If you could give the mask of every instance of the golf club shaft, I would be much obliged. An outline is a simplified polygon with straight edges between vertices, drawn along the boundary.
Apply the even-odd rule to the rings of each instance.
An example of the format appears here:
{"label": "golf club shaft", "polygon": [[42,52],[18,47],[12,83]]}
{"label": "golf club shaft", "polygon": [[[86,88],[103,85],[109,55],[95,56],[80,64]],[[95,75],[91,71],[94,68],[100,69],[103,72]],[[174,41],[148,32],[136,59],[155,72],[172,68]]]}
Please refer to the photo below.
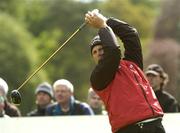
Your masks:
{"label": "golf club shaft", "polygon": [[58,53],[72,38],[84,27],[85,27],[86,23],[85,21],[84,23],[69,37],[55,52],[53,52],[39,67],[30,75],[29,75],[27,79],[19,86],[17,90],[20,90],[33,76],[39,72],[42,68],[43,67]]}

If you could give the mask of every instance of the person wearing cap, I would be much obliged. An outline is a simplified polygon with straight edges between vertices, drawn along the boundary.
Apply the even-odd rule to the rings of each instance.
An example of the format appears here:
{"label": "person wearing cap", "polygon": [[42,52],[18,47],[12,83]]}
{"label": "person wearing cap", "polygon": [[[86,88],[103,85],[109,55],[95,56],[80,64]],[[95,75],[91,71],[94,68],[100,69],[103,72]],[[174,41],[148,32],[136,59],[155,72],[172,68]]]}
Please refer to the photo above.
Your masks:
{"label": "person wearing cap", "polygon": [[178,103],[176,99],[169,93],[164,90],[164,89],[166,86],[168,82],[168,77],[167,72],[166,74],[164,70],[160,65],[156,64],[152,64],[148,66],[145,72],[146,75],[152,87],[155,92],[156,96],[157,97],[164,112],[166,113],[179,112],[178,109]]}
{"label": "person wearing cap", "polygon": [[104,104],[100,97],[99,98],[99,94],[98,96],[95,91],[91,88],[89,88],[88,92],[88,96],[87,101],[88,99],[88,103],[92,109],[95,115],[107,115],[107,113],[104,108]]}
{"label": "person wearing cap", "polygon": [[42,83],[39,85],[37,87],[35,91],[36,98],[36,102],[37,108],[34,110],[28,113],[27,116],[45,116],[46,114],[46,107],[53,103],[53,98],[54,96],[52,87],[49,83],[45,82],[43,83]]}
{"label": "person wearing cap", "polygon": [[79,101],[75,100],[73,93],[74,93],[74,88],[71,82],[65,79],[60,79],[56,81],[55,81],[53,85],[54,92],[55,96],[55,100],[58,101],[52,105],[50,105],[47,109],[46,115],[47,114],[49,116],[54,116],[71,115],[93,115],[93,112],[89,105],[85,103],[83,103]]}
{"label": "person wearing cap", "polygon": [[[109,120],[113,133],[165,133],[165,131],[161,121],[164,113],[144,73],[143,72],[143,62],[142,51],[140,42],[137,30],[125,22],[114,18],[107,18],[100,13],[96,12],[89,12],[85,14],[85,21],[92,27],[98,30],[98,35],[94,37],[90,44],[92,58],[93,58],[96,64],[91,74],[90,81],[91,85],[93,89],[100,97],[103,101],[105,105],[106,109],[108,113]],[[116,36],[118,36],[123,43],[125,51],[123,56],[122,54]]]}
{"label": "person wearing cap", "polygon": [[7,98],[8,90],[8,88],[9,90],[8,85],[4,79],[0,77],[0,96],[3,100],[4,104],[3,102],[4,111],[5,111],[4,113],[9,116],[12,117],[17,117],[21,116],[21,113],[19,109],[14,105],[9,102]]}

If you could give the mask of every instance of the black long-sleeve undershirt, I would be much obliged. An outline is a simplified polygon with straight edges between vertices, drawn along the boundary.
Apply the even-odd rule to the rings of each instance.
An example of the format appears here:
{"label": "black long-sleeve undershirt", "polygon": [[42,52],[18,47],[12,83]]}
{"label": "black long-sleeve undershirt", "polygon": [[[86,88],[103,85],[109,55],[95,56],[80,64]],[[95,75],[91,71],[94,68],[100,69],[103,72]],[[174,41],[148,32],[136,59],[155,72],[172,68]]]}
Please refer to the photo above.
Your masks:
{"label": "black long-sleeve undershirt", "polygon": [[107,22],[108,27],[100,29],[98,34],[99,34],[104,51],[104,54],[103,59],[101,59],[95,67],[91,75],[90,81],[93,88],[98,90],[102,90],[113,80],[119,65],[119,63],[121,59],[121,52],[118,45],[115,34],[121,39],[124,45],[125,50],[124,57],[125,58],[122,59],[131,61],[135,63],[142,69],[143,69],[142,53],[141,46],[138,35],[135,29],[126,23],[116,19],[110,18]]}

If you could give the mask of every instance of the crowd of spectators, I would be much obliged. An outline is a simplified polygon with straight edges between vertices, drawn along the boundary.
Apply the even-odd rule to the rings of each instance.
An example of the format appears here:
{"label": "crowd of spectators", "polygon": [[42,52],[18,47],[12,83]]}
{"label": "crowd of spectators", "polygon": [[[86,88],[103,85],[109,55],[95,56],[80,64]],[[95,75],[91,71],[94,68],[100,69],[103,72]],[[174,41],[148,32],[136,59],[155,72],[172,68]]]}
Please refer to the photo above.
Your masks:
{"label": "crowd of spectators", "polygon": [[[35,100],[36,108],[30,111],[25,115],[28,116],[53,116],[76,115],[107,115],[107,113],[103,102],[93,89],[90,87],[87,92],[87,101],[85,102],[75,99],[74,94],[74,89],[73,84],[69,81],[65,79],[59,79],[53,83],[53,85],[47,82],[40,83],[35,90]],[[151,64],[147,68],[146,67],[145,74],[155,93],[156,97],[157,97],[162,108],[165,113],[171,113],[180,112],[179,107],[178,100],[177,102],[176,98],[166,91],[165,90],[167,84],[169,80],[168,79],[168,75],[160,65],[156,64]],[[0,78],[0,117],[7,117],[5,118],[14,117],[18,117],[22,116],[20,111],[17,106],[16,106],[12,103],[8,101],[7,97],[8,91],[9,90],[7,82],[2,78]]]}

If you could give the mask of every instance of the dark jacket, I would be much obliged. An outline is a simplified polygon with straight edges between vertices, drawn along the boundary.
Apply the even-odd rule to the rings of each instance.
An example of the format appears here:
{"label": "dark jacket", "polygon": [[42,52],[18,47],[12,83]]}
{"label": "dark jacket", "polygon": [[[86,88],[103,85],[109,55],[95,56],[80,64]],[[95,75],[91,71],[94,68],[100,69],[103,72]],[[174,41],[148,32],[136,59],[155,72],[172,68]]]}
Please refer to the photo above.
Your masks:
{"label": "dark jacket", "polygon": [[11,117],[17,117],[21,116],[21,113],[19,109],[14,105],[13,105],[7,101],[5,101],[5,106],[4,111],[5,109],[5,114],[6,114]]}
{"label": "dark jacket", "polygon": [[46,108],[42,108],[38,106],[37,109],[34,110],[28,113],[27,116],[45,116]]}
{"label": "dark jacket", "polygon": [[178,106],[178,104],[176,100],[172,95],[167,92],[163,90],[157,90],[159,91],[155,91],[155,93],[164,112],[167,113],[178,112],[179,111]]}
{"label": "dark jacket", "polygon": [[61,106],[57,103],[55,103],[51,105],[48,108],[47,106],[46,115],[49,116],[53,116],[68,115],[93,115],[93,111],[92,110],[88,104],[82,103],[76,100],[72,99],[70,103],[70,110],[68,112],[64,112],[61,110]]}

